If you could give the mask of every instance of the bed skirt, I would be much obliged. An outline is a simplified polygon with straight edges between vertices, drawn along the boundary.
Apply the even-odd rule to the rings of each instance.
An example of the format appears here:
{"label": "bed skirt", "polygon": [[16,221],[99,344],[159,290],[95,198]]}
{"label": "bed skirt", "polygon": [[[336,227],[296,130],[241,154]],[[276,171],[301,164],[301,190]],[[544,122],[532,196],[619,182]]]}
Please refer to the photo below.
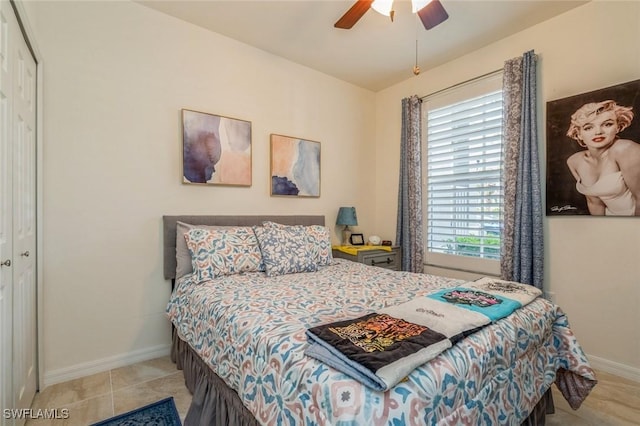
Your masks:
{"label": "bed skirt", "polygon": [[[210,369],[207,365],[186,342],[182,341],[174,327],[172,339],[171,359],[183,373],[186,386],[192,395],[192,402],[185,419],[184,426],[220,425],[229,426],[254,426],[259,424],[252,414],[243,404],[237,393],[227,386],[225,382]],[[554,405],[550,388],[543,396],[527,419],[521,424],[525,426],[541,426],[545,424],[546,414],[554,414]]]}

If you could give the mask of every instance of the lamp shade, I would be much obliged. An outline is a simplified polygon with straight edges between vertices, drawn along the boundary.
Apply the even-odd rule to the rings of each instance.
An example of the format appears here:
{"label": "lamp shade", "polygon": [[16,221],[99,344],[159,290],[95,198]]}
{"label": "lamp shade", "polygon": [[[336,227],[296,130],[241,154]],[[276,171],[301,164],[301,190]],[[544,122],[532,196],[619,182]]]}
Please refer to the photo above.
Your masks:
{"label": "lamp shade", "polygon": [[356,211],[355,207],[340,207],[337,218],[336,223],[338,225],[354,226],[358,224],[357,219]]}

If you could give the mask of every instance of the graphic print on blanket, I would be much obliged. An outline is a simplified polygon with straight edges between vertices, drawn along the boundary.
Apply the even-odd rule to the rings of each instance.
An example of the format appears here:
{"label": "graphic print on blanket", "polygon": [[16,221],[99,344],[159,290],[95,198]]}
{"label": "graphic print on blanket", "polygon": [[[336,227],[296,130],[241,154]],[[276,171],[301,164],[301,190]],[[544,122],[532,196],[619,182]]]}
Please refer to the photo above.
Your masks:
{"label": "graphic print on blanket", "polygon": [[351,360],[359,363],[374,372],[380,368],[419,350],[447,339],[445,335],[424,326],[408,322],[385,314],[372,313],[358,318],[315,327],[309,330],[313,334],[338,350]]}
{"label": "graphic print on blanket", "polygon": [[426,296],[432,299],[446,303],[454,304],[455,306],[480,313],[488,317],[493,322],[508,315],[518,308],[522,306],[518,301],[504,297],[465,287],[457,287],[459,288],[445,289]]}
{"label": "graphic print on blanket", "polygon": [[489,294],[480,291],[462,290],[446,292],[442,297],[446,300],[451,303],[473,305],[480,307],[488,307],[502,303],[502,300]]}

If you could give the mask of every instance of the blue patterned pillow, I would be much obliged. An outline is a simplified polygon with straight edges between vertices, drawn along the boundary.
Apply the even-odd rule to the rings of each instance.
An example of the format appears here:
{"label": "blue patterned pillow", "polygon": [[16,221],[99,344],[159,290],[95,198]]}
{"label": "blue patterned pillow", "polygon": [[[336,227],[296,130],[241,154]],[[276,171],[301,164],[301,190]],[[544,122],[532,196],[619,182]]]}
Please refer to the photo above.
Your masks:
{"label": "blue patterned pillow", "polygon": [[235,227],[228,229],[208,229],[194,228],[185,234],[185,239],[192,256],[192,266],[198,282],[206,281],[217,277],[245,272],[264,271],[264,265],[256,237],[251,227]]}
{"label": "blue patterned pillow", "polygon": [[307,272],[312,272],[317,270],[317,266],[309,245],[306,231],[301,227],[264,227],[254,226],[254,231],[258,241],[262,255],[267,276],[270,277],[292,273]]}
{"label": "blue patterned pillow", "polygon": [[185,234],[194,228],[211,229],[230,229],[230,226],[206,225],[196,225],[188,224],[177,220],[176,225],[176,279],[193,272],[192,261],[192,256],[186,244]]}
{"label": "blue patterned pillow", "polygon": [[306,231],[308,235],[308,240],[310,243],[312,252],[318,266],[324,266],[329,265],[333,262],[332,252],[330,232],[328,227],[317,225],[306,226]]}
{"label": "blue patterned pillow", "polygon": [[333,259],[332,254],[330,232],[329,228],[319,225],[312,225],[308,226],[298,225],[285,225],[274,222],[266,221],[263,222],[263,226],[269,228],[290,228],[290,227],[302,229],[306,232],[306,239],[309,245],[309,249],[317,266],[323,266],[330,265]]}

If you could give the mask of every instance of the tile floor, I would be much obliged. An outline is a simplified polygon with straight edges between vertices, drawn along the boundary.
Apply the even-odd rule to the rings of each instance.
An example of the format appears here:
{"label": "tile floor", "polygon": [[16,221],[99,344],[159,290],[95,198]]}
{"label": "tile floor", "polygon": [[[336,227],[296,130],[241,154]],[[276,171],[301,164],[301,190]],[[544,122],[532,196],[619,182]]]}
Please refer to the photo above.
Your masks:
{"label": "tile floor", "polygon": [[[36,395],[32,408],[69,408],[69,419],[55,421],[35,420],[27,422],[27,426],[36,426],[52,424],[56,426],[87,425],[156,401],[173,395],[180,416],[183,420],[191,401],[191,395],[185,387],[182,372],[178,370],[167,356],[129,366],[51,386]],[[547,417],[547,426],[603,426],[640,425],[640,383],[628,380],[603,372],[596,372],[599,382],[579,410],[573,411],[554,386],[554,401],[556,408],[556,413]]]}
{"label": "tile floor", "polygon": [[164,357],[116,369],[63,383],[52,385],[37,393],[31,408],[38,409],[68,408],[70,418],[62,420],[31,420],[26,423],[27,426],[53,425],[58,426],[86,426],[173,395],[181,420],[185,417],[191,402],[191,396],[185,385],[182,371],[178,370],[168,357]]}
{"label": "tile floor", "polygon": [[572,410],[555,386],[552,387],[556,413],[548,417],[547,425],[558,426],[605,426],[640,425],[640,382],[636,382],[600,371],[596,371],[597,384],[578,410]]}

